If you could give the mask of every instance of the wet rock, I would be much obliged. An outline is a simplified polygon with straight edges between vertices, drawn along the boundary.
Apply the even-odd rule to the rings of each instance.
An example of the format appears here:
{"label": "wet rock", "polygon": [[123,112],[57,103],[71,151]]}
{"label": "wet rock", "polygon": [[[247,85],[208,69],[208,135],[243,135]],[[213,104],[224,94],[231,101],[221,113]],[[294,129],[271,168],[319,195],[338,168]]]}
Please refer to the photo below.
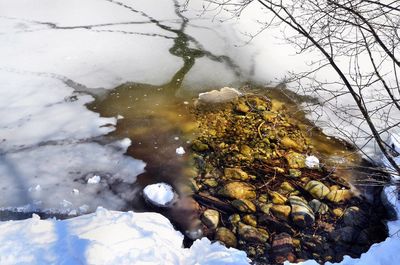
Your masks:
{"label": "wet rock", "polygon": [[270,191],[269,194],[273,203],[276,204],[285,204],[287,200],[287,198],[279,193],[275,191]]}
{"label": "wet rock", "polygon": [[207,144],[203,143],[199,140],[193,140],[193,141],[191,146],[193,150],[199,152],[203,152],[209,149],[209,146]]}
{"label": "wet rock", "polygon": [[225,184],[223,188],[220,189],[218,193],[223,196],[233,199],[254,199],[256,196],[255,188],[253,185],[242,182],[232,182]]}
{"label": "wet rock", "polygon": [[272,203],[264,204],[265,203],[259,205],[260,211],[266,214],[269,214],[270,212],[270,210],[273,204]]}
{"label": "wet rock", "polygon": [[329,233],[333,231],[334,229],[334,225],[330,223],[319,220],[318,219],[318,223],[317,225],[325,231]]}
{"label": "wet rock", "polygon": [[235,108],[236,110],[237,111],[242,113],[246,113],[250,111],[250,109],[246,104],[242,102],[238,102]]}
{"label": "wet rock", "polygon": [[266,230],[262,229],[258,229],[252,226],[239,222],[238,227],[238,234],[241,239],[249,242],[260,243],[264,243],[268,240],[269,236],[268,232]]}
{"label": "wet rock", "polygon": [[289,168],[296,169],[306,168],[305,167],[305,159],[304,155],[301,154],[296,152],[290,151],[284,156],[288,164]]}
{"label": "wet rock", "polygon": [[292,209],[291,216],[294,223],[298,226],[303,228],[308,226],[314,223],[315,219],[312,209],[308,206],[307,202],[302,198],[297,196],[290,196],[289,199],[288,199]]}
{"label": "wet rock", "polygon": [[293,246],[296,248],[300,247],[301,243],[302,242],[298,239],[294,238],[292,239],[293,243]]}
{"label": "wet rock", "polygon": [[293,252],[294,250],[293,241],[290,235],[286,233],[281,233],[277,235],[273,238],[272,244],[271,253],[275,263],[279,263],[280,264],[287,260],[287,261],[292,262],[296,261],[296,257]]}
{"label": "wet rock", "polygon": [[248,100],[251,105],[252,106],[256,109],[260,111],[264,111],[270,108],[270,102],[268,101],[263,100],[258,97],[252,97],[248,99]]}
{"label": "wet rock", "polygon": [[284,220],[288,220],[291,211],[291,207],[286,205],[273,205],[271,208],[272,213],[278,218]]}
{"label": "wet rock", "polygon": [[343,215],[343,221],[345,225],[350,226],[361,226],[359,227],[365,226],[368,222],[367,217],[364,212],[357,207],[355,206],[353,206],[346,209]]}
{"label": "wet rock", "polygon": [[237,246],[237,241],[236,237],[233,232],[228,229],[224,227],[221,227],[217,229],[215,236],[215,240],[217,240],[223,243],[225,246],[230,247],[236,248]]}
{"label": "wet rock", "polygon": [[300,170],[296,169],[289,169],[289,176],[294,178],[298,178],[301,177],[302,173]]}
{"label": "wet rock", "polygon": [[268,122],[273,122],[276,118],[278,115],[278,113],[269,111],[264,111],[262,115],[264,120]]}
{"label": "wet rock", "polygon": [[242,145],[240,148],[240,153],[245,156],[247,157],[251,157],[252,155],[252,149],[247,145]]}
{"label": "wet rock", "polygon": [[230,220],[231,224],[236,225],[241,221],[241,218],[239,214],[234,214],[229,217],[229,222]]}
{"label": "wet rock", "polygon": [[193,192],[194,193],[198,191],[199,189],[199,188],[195,180],[191,178],[190,179],[187,183],[187,186],[191,192],[187,192],[189,193]]}
{"label": "wet rock", "polygon": [[333,231],[330,235],[332,240],[339,242],[339,241],[347,243],[352,243],[357,236],[357,232],[353,227],[347,226],[346,227],[340,228]]}
{"label": "wet rock", "polygon": [[351,198],[352,196],[352,194],[350,190],[335,190],[337,191],[332,191],[327,194],[326,199],[327,199],[332,202],[337,203],[343,202]]}
{"label": "wet rock", "polygon": [[326,197],[329,193],[330,191],[328,187],[321,182],[319,181],[311,180],[313,181],[310,181],[306,184],[305,189],[306,190],[315,198],[318,199],[322,199]]}
{"label": "wet rock", "polygon": [[287,192],[291,192],[295,191],[295,189],[291,183],[290,185],[290,183],[286,181],[282,183],[280,187],[283,190]]}
{"label": "wet rock", "polygon": [[250,215],[248,214],[244,216],[243,217],[242,219],[244,223],[250,225],[254,227],[257,227],[257,220],[255,216],[254,215]]}
{"label": "wet rock", "polygon": [[246,199],[240,199],[232,201],[232,205],[237,209],[242,212],[247,213],[252,213],[256,211],[256,206],[250,201]]}
{"label": "wet rock", "polygon": [[205,179],[203,182],[204,184],[210,187],[216,187],[218,186],[218,182],[213,178],[209,178],[211,179]]}
{"label": "wet rock", "polygon": [[343,210],[340,208],[337,208],[333,209],[332,213],[337,217],[339,218],[343,216]]}
{"label": "wet rock", "polygon": [[224,171],[224,176],[228,179],[238,180],[242,180],[244,181],[249,179],[249,177],[247,173],[241,169],[239,168],[225,168]]}
{"label": "wet rock", "polygon": [[258,199],[259,202],[264,203],[268,202],[268,195],[266,194],[261,194]]}
{"label": "wet rock", "polygon": [[317,213],[322,215],[326,214],[329,210],[329,208],[327,204],[323,203],[316,199],[314,199],[309,202],[309,205],[312,209],[315,214]]}
{"label": "wet rock", "polygon": [[298,143],[287,136],[286,136],[282,138],[280,143],[285,149],[290,150],[292,149],[299,152],[302,152],[302,148]]}
{"label": "wet rock", "polygon": [[204,224],[211,229],[215,229],[218,227],[220,216],[219,212],[215,210],[209,209],[207,209],[203,214],[201,219]]}

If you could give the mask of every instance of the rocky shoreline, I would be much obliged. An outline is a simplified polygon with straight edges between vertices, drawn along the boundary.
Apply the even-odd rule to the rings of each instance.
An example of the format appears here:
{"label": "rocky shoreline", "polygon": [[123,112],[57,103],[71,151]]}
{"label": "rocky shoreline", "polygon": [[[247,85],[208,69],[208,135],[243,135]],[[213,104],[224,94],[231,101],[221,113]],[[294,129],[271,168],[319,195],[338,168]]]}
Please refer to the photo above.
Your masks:
{"label": "rocky shoreline", "polygon": [[380,200],[368,201],[356,193],[352,185],[342,178],[335,168],[319,158],[318,148],[313,147],[304,125],[293,117],[283,103],[269,98],[264,95],[246,93],[224,103],[197,104],[194,111],[199,127],[199,132],[191,144],[193,152],[191,160],[197,171],[191,183],[194,198],[200,205],[199,210],[205,235],[212,240],[217,240],[230,247],[234,247],[244,250],[255,264],[281,264],[286,260],[297,262],[308,259],[314,259],[320,263],[328,261],[335,262],[342,260],[344,255],[359,256],[374,243],[384,240],[387,234],[386,228],[383,222],[386,212]]}

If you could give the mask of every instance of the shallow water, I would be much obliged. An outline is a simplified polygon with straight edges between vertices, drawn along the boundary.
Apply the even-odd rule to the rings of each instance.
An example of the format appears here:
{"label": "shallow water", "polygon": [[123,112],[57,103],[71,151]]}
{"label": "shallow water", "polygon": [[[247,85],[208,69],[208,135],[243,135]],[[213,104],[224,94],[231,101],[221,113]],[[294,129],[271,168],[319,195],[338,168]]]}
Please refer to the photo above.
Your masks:
{"label": "shallow water", "polygon": [[[166,182],[172,184],[180,193],[184,193],[183,183],[194,173],[191,169],[189,161],[190,141],[196,134],[197,124],[193,112],[197,94],[189,91],[181,90],[178,95],[179,87],[170,84],[163,86],[154,86],[143,84],[127,83],[114,89],[88,106],[92,110],[106,117],[120,117],[115,130],[106,137],[112,139],[130,138],[132,143],[128,149],[127,154],[146,163],[146,172],[138,176],[137,183],[129,188],[135,191],[131,193],[131,197],[125,198],[127,202],[126,209],[146,210],[146,206],[141,197],[140,192],[145,185],[160,182]],[[313,154],[323,160],[327,165],[336,169],[342,167],[346,169],[350,166],[356,166],[360,163],[361,159],[350,145],[337,139],[326,136],[309,121],[305,117],[305,113],[301,110],[300,103],[305,100],[313,100],[308,98],[303,98],[292,93],[288,95],[288,91],[282,88],[263,88],[259,86],[247,84],[245,91],[267,95],[278,105],[284,105],[293,119],[311,139],[311,143],[315,148]],[[123,190],[125,195],[127,187],[122,183],[117,183],[111,187],[116,193]],[[353,171],[349,170],[339,171],[343,178],[351,179]],[[175,150],[179,147],[183,147],[186,152],[186,155],[178,155]]]}

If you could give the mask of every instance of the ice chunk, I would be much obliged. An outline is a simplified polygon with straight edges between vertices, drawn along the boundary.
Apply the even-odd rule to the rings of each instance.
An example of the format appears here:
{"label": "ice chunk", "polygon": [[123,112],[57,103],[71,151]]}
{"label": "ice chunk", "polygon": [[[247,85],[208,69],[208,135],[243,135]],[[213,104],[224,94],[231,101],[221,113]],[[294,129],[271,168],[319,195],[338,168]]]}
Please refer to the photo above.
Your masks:
{"label": "ice chunk", "polygon": [[224,87],[219,90],[213,90],[208,92],[202,93],[199,94],[198,99],[201,103],[221,103],[230,101],[237,98],[243,94],[237,90],[238,89],[228,87]]}
{"label": "ice chunk", "polygon": [[184,155],[185,153],[185,151],[183,147],[178,147],[176,150],[176,154],[180,155]]}
{"label": "ice chunk", "polygon": [[306,163],[305,161],[307,168],[318,168],[319,166],[319,159],[317,157],[313,156],[307,156],[306,159]]}
{"label": "ice chunk", "polygon": [[144,196],[149,202],[158,206],[165,206],[171,203],[175,197],[176,196],[174,191],[171,185],[164,183],[155,183],[157,184],[152,184],[145,187],[143,191]]}
{"label": "ice chunk", "polygon": [[88,179],[87,182],[89,184],[97,184],[101,181],[101,177],[98,175],[94,175],[94,176]]}

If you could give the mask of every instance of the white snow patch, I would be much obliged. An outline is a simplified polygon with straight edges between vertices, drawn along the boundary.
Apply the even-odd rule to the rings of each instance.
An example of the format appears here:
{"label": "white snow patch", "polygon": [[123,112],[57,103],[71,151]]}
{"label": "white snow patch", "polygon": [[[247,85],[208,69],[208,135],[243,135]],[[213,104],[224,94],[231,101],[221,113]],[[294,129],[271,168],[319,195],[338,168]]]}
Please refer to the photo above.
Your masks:
{"label": "white snow patch", "polygon": [[157,184],[152,184],[147,186],[143,189],[143,193],[146,199],[150,201],[152,203],[158,206],[165,206],[171,203],[175,197],[175,193],[171,185],[164,183],[155,183]]}
{"label": "white snow patch", "polygon": [[224,87],[219,90],[214,90],[207,92],[201,93],[198,95],[198,99],[200,102],[207,103],[220,103],[229,101],[237,98],[243,94],[237,90],[238,89],[228,87]]}
{"label": "white snow patch", "polygon": [[182,248],[183,236],[180,232],[175,231],[169,220],[157,213],[142,213],[109,211],[99,207],[95,213],[60,221],[52,219],[42,220],[35,215],[30,219],[19,221],[0,222],[0,264],[8,265],[15,264],[31,264],[35,265],[48,264],[101,264],[105,265],[124,264],[152,264],[191,265],[200,264],[204,265],[219,264],[250,264],[244,252],[232,248],[228,249],[218,243],[212,243],[207,239],[197,240],[190,249]]}
{"label": "white snow patch", "polygon": [[315,156],[307,156],[306,159],[306,167],[309,168],[318,168],[319,166],[319,159]]}
{"label": "white snow patch", "polygon": [[186,153],[183,147],[179,147],[177,148],[176,149],[176,154],[179,155],[184,155]]}
{"label": "white snow patch", "polygon": [[98,175],[94,175],[94,176],[89,178],[87,181],[88,184],[96,184],[100,183],[101,179],[102,178]]}

